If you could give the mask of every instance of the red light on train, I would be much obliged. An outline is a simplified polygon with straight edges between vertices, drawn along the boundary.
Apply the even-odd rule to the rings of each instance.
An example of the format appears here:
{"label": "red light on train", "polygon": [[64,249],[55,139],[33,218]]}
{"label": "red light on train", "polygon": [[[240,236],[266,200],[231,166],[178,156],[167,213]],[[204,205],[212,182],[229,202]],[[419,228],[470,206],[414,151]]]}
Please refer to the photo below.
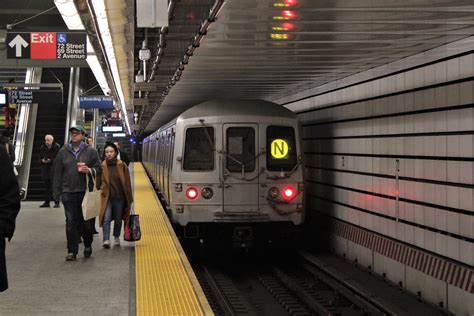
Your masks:
{"label": "red light on train", "polygon": [[288,186],[284,188],[282,192],[282,196],[285,201],[291,201],[297,194],[297,192],[295,188],[291,186]]}
{"label": "red light on train", "polygon": [[193,187],[191,187],[186,190],[186,195],[188,199],[193,200],[197,198],[199,193],[197,189]]}

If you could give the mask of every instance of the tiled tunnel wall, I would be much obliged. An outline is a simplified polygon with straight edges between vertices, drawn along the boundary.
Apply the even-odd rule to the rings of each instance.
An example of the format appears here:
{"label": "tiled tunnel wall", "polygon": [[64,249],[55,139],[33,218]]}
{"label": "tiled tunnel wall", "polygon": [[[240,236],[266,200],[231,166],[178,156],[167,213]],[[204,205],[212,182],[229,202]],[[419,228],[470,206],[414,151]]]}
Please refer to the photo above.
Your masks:
{"label": "tiled tunnel wall", "polygon": [[301,99],[285,105],[298,114],[302,124],[304,160],[306,169],[308,225],[317,226],[329,233],[327,242],[334,251],[371,269],[407,289],[460,315],[474,313],[473,291],[474,237],[474,58],[472,50],[454,56],[433,61],[400,71]]}

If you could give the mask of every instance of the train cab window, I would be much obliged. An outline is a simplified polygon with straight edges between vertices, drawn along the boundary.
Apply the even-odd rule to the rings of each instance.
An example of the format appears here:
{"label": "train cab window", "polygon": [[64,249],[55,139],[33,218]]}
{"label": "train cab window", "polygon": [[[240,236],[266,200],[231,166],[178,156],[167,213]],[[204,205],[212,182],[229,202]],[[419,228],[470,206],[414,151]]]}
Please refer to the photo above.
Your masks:
{"label": "train cab window", "polygon": [[267,169],[270,171],[291,171],[295,166],[297,162],[297,154],[295,138],[295,132],[293,127],[281,126],[268,126],[266,131],[267,141],[267,155],[266,159],[267,163]]}
{"label": "train cab window", "polygon": [[188,128],[186,131],[185,147],[184,156],[183,169],[186,171],[197,171],[214,170],[214,149],[213,143],[215,142],[214,137],[214,128],[210,127],[200,127],[196,128]]}
{"label": "train cab window", "polygon": [[255,170],[255,130],[250,127],[233,127],[227,129],[226,142],[226,167],[231,172],[242,172],[242,165],[244,165],[244,172],[250,172]]}

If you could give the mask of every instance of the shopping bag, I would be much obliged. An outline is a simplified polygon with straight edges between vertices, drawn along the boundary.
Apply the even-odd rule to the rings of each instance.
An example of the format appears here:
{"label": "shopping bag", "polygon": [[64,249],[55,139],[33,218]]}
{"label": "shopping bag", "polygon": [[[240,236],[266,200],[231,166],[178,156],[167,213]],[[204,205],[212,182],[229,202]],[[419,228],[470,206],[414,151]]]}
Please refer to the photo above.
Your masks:
{"label": "shopping bag", "polygon": [[139,215],[137,214],[133,214],[133,212],[130,216],[128,225],[125,226],[124,231],[124,240],[127,241],[137,241],[141,239],[141,235],[140,224]]}
{"label": "shopping bag", "polygon": [[[93,184],[92,192],[89,189],[89,175],[86,175],[86,191],[82,203],[82,207],[84,220],[92,219],[99,216],[101,204],[101,190],[97,190],[94,179],[94,175],[91,176]],[[95,174],[95,169],[90,169],[93,170],[93,174]]]}

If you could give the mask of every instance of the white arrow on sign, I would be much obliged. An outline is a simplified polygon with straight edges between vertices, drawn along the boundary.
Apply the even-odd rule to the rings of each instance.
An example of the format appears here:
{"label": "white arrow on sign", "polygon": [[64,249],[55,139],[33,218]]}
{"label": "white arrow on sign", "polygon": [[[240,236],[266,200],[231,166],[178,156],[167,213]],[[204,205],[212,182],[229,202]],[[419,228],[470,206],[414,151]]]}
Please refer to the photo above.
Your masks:
{"label": "white arrow on sign", "polygon": [[22,57],[22,47],[26,47],[25,48],[29,45],[19,34],[8,44],[11,48],[15,47],[15,56],[18,57]]}

